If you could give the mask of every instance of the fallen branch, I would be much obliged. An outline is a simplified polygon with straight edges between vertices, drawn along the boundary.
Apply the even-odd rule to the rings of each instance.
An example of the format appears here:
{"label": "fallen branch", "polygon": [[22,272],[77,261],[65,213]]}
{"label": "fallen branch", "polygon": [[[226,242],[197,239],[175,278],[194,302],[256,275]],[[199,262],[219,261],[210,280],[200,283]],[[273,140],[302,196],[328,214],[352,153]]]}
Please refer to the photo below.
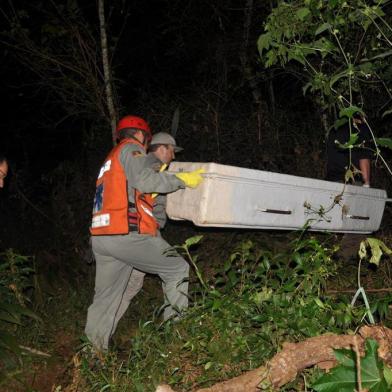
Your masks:
{"label": "fallen branch", "polygon": [[[350,348],[354,347],[360,353],[364,353],[364,343],[367,338],[374,338],[379,344],[378,355],[387,365],[392,366],[392,330],[381,326],[365,326],[359,329],[358,335],[337,335],[327,334],[320,336],[310,338],[298,343],[284,343],[281,351],[274,356],[266,365],[247,372],[237,377],[214,385],[208,388],[199,389],[194,392],[260,392],[258,386],[262,383],[266,383],[277,389],[294,380],[300,372],[309,367],[316,366],[325,369],[329,369],[335,366],[336,362],[333,349]],[[160,385],[155,392],[175,392],[169,385]]]}

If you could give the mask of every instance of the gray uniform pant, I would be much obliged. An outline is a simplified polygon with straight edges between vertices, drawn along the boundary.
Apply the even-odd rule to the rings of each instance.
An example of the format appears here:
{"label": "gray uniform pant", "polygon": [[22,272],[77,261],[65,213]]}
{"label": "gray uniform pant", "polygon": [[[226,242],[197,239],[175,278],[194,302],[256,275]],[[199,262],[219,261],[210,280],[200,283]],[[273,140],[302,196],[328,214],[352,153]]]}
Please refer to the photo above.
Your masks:
{"label": "gray uniform pant", "polygon": [[[185,260],[178,255],[167,255],[163,253],[171,246],[160,237],[153,237],[132,232],[126,235],[104,236],[92,236],[92,247],[96,261],[95,293],[93,301],[88,310],[87,321],[85,329],[86,334],[95,347],[104,350],[108,348],[109,339],[115,331],[118,322],[125,311],[131,299],[141,288],[143,281],[143,277],[140,272],[156,274],[161,278],[165,299],[164,320],[179,315],[180,311],[188,306],[188,286],[189,266]],[[132,271],[135,271],[135,276],[131,279]]]}

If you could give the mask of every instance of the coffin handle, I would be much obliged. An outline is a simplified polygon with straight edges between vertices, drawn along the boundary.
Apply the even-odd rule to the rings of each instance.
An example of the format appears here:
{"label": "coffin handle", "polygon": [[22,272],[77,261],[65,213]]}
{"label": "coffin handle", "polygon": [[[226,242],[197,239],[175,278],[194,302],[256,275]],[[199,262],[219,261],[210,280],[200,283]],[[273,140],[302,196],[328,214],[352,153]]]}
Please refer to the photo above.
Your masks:
{"label": "coffin handle", "polygon": [[344,216],[347,218],[357,220],[368,220],[371,218],[368,216],[364,216],[352,215],[348,215],[348,214]]}
{"label": "coffin handle", "polygon": [[290,210],[283,210],[273,209],[257,208],[256,210],[257,212],[270,213],[277,214],[288,215],[292,214],[292,211]]}

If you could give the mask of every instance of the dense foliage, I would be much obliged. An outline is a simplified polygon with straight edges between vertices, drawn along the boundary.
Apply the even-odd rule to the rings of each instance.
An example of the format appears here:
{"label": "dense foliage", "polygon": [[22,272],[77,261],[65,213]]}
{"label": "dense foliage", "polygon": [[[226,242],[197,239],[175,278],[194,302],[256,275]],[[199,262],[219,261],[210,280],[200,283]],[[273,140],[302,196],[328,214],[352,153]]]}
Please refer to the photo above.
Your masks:
{"label": "dense foliage", "polygon": [[[391,3],[387,0],[364,1],[360,0],[342,1],[295,0],[293,1],[279,1],[277,7],[272,10],[265,25],[265,33],[259,37],[258,48],[264,64],[267,68],[277,64],[284,68],[291,68],[291,63],[295,64],[294,69],[303,79],[303,93],[310,92],[322,110],[322,116],[325,132],[328,132],[331,122],[337,128],[345,124],[349,127],[351,137],[345,148],[362,147],[357,142],[357,133],[351,122],[352,116],[367,113],[383,117],[392,114],[391,104],[392,68],[389,58],[392,54],[392,38],[391,17],[388,13]],[[363,117],[372,134],[375,146],[372,150],[375,158],[381,160],[392,176],[392,171],[387,161],[380,153],[380,147],[392,148],[392,138],[377,138],[372,125]],[[354,167],[350,167],[346,177],[353,177]]]}
{"label": "dense foliage", "polygon": [[[284,341],[295,341],[327,332],[340,333],[358,325],[367,310],[362,306],[352,307],[343,296],[339,302],[325,293],[326,281],[335,275],[338,267],[332,257],[334,252],[326,243],[321,243],[315,238],[310,237],[293,241],[288,252],[274,253],[260,247],[252,241],[245,241],[237,247],[211,281],[202,280],[199,288],[193,294],[193,305],[180,323],[158,324],[150,321],[140,324],[138,333],[131,340],[131,347],[126,360],[111,354],[99,365],[86,354],[80,366],[87,383],[86,388],[93,391],[108,388],[118,391],[154,391],[154,386],[163,381],[168,382],[180,390],[188,390],[192,387],[210,384],[214,380],[225,379],[260,365],[273,356]],[[199,241],[201,237],[188,240],[181,248],[190,256],[189,246]],[[317,377],[317,372],[309,377],[311,381]]]}
{"label": "dense foliage", "polygon": [[372,1],[354,0],[347,1],[341,0],[326,1],[312,0],[295,0],[293,1],[279,1],[268,18],[265,27],[265,33],[259,37],[258,47],[265,65],[270,66],[277,64],[284,66],[292,60],[300,65],[294,69],[304,77],[303,91],[314,93],[324,109],[345,108],[354,104],[361,106],[377,105],[379,114],[384,116],[390,113],[390,88],[392,84],[392,66],[388,59],[392,54],[392,36],[390,8],[390,2],[386,0],[376,0]]}

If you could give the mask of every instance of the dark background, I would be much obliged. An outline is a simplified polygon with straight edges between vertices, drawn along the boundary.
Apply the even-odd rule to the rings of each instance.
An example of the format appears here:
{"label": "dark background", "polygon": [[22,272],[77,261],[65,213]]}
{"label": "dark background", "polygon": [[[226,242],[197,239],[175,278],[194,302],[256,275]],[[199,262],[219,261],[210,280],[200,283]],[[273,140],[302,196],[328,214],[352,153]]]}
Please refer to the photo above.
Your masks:
{"label": "dark background", "polygon": [[[256,42],[273,3],[257,0],[244,2],[216,0],[208,1],[116,1],[106,5],[107,28],[118,115],[131,114],[140,115],[149,121],[154,132],[170,131],[173,112],[179,107],[180,119],[176,142],[186,149],[178,159],[188,161],[212,161],[239,166],[323,179],[325,167],[325,133],[320,120],[322,112],[311,96],[304,96],[302,92],[304,81],[294,67],[265,69],[259,59]],[[95,2],[57,1],[34,1],[12,1],[2,6],[1,27],[1,71],[2,115],[0,119],[0,150],[10,158],[11,168],[5,189],[0,192],[0,249],[13,247],[33,255],[45,249],[60,258],[69,258],[71,254],[79,261],[86,247],[94,182],[101,163],[112,146],[109,118],[105,102],[97,6]],[[369,120],[379,136],[389,136],[387,120],[379,118],[378,95],[371,90],[365,98]],[[374,166],[374,185],[389,188],[386,171]],[[331,126],[335,118],[328,112],[328,119]]]}

